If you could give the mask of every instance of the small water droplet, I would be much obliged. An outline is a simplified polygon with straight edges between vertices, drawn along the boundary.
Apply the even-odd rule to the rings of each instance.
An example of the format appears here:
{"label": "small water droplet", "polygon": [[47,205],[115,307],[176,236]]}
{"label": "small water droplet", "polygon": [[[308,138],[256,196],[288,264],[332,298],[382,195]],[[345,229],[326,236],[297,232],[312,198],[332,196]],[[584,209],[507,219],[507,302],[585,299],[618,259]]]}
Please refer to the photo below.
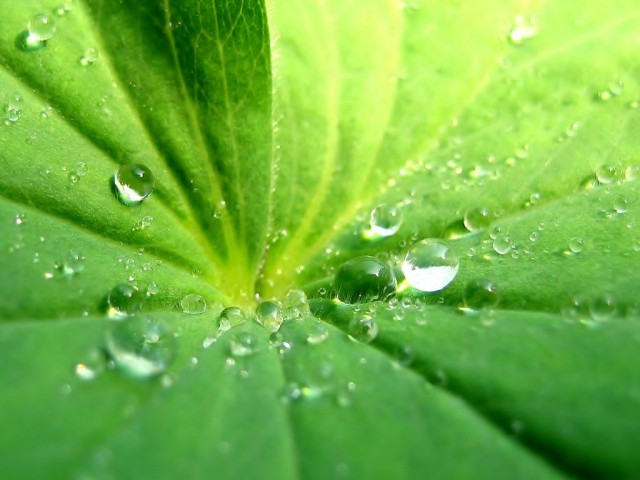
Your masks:
{"label": "small water droplet", "polygon": [[254,354],[257,350],[257,342],[255,337],[251,334],[247,332],[240,332],[231,339],[229,343],[229,348],[230,354],[234,357],[246,357]]}
{"label": "small water droplet", "polygon": [[467,283],[463,292],[463,300],[464,304],[467,309],[475,311],[495,308],[498,304],[500,299],[498,290],[496,284],[490,280],[485,278],[473,279]]}
{"label": "small water droplet", "polygon": [[141,164],[127,164],[119,167],[114,176],[114,185],[116,189],[116,195],[119,201],[126,205],[133,205],[138,204],[147,198],[153,192],[155,181],[152,172],[145,166]]}
{"label": "small water droplet", "polygon": [[26,215],[23,213],[19,213],[15,215],[14,223],[17,225],[22,225],[25,223],[26,219]]}
{"label": "small water droplet", "polygon": [[413,245],[406,255],[402,266],[402,270],[405,276],[406,281],[413,287],[424,292],[435,292],[443,289],[452,282],[458,273],[459,265],[459,260],[457,256],[445,243],[440,240],[434,239],[425,239]]}
{"label": "small water droplet", "polygon": [[306,339],[306,343],[310,345],[318,345],[324,342],[329,338],[329,332],[327,328],[323,325],[321,323],[317,323],[309,328]]}
{"label": "small water droplet", "polygon": [[106,362],[103,353],[98,350],[93,350],[88,357],[88,358],[79,363],[74,366],[74,373],[80,380],[87,381],[95,379],[105,371],[106,367]]}
{"label": "small water droplet", "polygon": [[140,311],[145,301],[145,296],[139,291],[137,287],[129,284],[118,284],[112,288],[108,295],[107,300],[108,307],[107,314],[110,318],[119,319],[132,315]]}
{"label": "small water droplet", "polygon": [[82,66],[87,67],[85,66],[90,66],[97,62],[99,58],[99,53],[97,49],[93,47],[86,50],[82,56],[78,59],[78,63]]}
{"label": "small water droplet", "polygon": [[582,237],[575,237],[571,238],[569,242],[569,249],[572,253],[576,254],[582,252],[584,247],[584,239],[580,238]]}
{"label": "small water droplet", "polygon": [[63,16],[67,14],[73,10],[74,6],[74,1],[72,0],[66,0],[58,6],[53,9],[54,13],[59,16]]}
{"label": "small water droplet", "polygon": [[207,304],[205,299],[201,295],[197,294],[188,294],[180,300],[180,307],[183,313],[188,314],[194,315],[201,314],[205,312],[207,308]]}
{"label": "small water droplet", "polygon": [[113,325],[108,331],[106,337],[106,347],[109,355],[119,369],[128,375],[137,378],[148,378],[164,372],[172,362],[175,356],[176,348],[176,338],[161,322],[151,318],[131,318]]}
{"label": "small water droplet", "polygon": [[38,14],[31,18],[27,25],[27,29],[30,36],[34,37],[35,40],[42,42],[51,39],[54,35],[56,31],[56,26],[52,19],[47,14]]}
{"label": "small water droplet", "polygon": [[398,207],[391,205],[383,204],[377,206],[371,211],[370,218],[370,234],[373,236],[386,237],[391,236],[398,232],[403,222],[403,218],[402,213]]}
{"label": "small water droplet", "polygon": [[396,280],[392,270],[386,263],[374,257],[368,256],[360,256],[352,259],[344,263],[338,271],[334,279],[334,289],[337,295],[338,299],[346,303],[355,303],[386,299],[395,293],[396,285]]}
{"label": "small water droplet", "polygon": [[282,402],[286,404],[290,404],[302,398],[302,392],[300,386],[294,382],[290,382],[285,385],[280,395]]}
{"label": "small water droplet", "polygon": [[490,225],[491,221],[491,213],[489,209],[484,207],[480,207],[469,210],[465,213],[463,221],[464,225],[468,231],[473,232],[486,228]]}
{"label": "small water droplet", "polygon": [[365,343],[370,343],[378,336],[379,329],[377,324],[370,315],[358,313],[357,312],[351,320],[348,327],[348,331],[349,335],[359,341]]}
{"label": "small water droplet", "polygon": [[499,235],[494,239],[493,244],[493,250],[500,255],[504,255],[510,252],[512,248],[512,244],[510,239],[511,238],[505,235]]}
{"label": "small water droplet", "polygon": [[284,306],[284,314],[285,318],[290,319],[298,318],[310,314],[308,300],[306,294],[300,290],[291,290],[285,295]]}
{"label": "small water droplet", "polygon": [[62,274],[69,277],[77,274],[83,271],[84,267],[85,257],[81,254],[75,251],[71,251],[59,262],[57,262],[55,266],[58,271]]}

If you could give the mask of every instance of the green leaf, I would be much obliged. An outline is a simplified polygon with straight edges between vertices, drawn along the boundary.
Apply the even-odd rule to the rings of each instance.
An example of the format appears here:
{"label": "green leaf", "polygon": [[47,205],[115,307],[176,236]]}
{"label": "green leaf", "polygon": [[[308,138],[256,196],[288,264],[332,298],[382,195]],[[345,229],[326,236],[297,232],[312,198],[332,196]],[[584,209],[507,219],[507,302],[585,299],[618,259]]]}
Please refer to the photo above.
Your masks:
{"label": "green leaf", "polygon": [[[487,0],[464,4],[388,0],[102,1],[29,0],[4,3],[0,45],[0,364],[4,366],[0,468],[1,478],[372,478],[484,478],[500,472],[516,478],[633,478],[638,470],[640,379],[638,375],[640,225],[637,4],[627,0],[611,5]],[[397,296],[384,302],[348,305],[335,300],[334,277],[345,260],[369,254],[389,263],[398,279]],[[449,287],[434,293],[419,292],[403,278],[402,261],[412,245],[425,238],[442,238],[459,258],[459,272]],[[156,177],[153,194],[138,205],[123,205],[116,197],[114,177],[120,164],[144,163]],[[143,311],[119,319],[109,292],[120,284],[133,286]],[[27,22],[41,12],[56,24],[55,35],[41,44],[28,37]],[[397,233],[376,231],[369,216],[375,207],[396,212]],[[492,284],[493,305],[473,305],[470,290],[478,279]],[[264,298],[276,302],[280,310],[255,308]],[[291,288],[307,291],[310,307]],[[156,327],[132,335],[134,326]]]}

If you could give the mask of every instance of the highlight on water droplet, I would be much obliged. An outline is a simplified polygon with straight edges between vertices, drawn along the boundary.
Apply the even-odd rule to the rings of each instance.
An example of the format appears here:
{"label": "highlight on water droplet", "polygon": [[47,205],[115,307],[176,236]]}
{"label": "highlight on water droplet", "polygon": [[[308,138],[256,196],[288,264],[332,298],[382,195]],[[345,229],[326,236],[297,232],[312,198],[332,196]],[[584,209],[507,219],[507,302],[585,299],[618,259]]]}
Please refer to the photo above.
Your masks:
{"label": "highlight on water droplet", "polygon": [[114,176],[113,180],[116,196],[120,202],[126,205],[135,205],[140,203],[152,194],[155,183],[154,177],[149,168],[141,164],[126,164],[119,167]]}
{"label": "highlight on water droplet", "polygon": [[121,319],[133,315],[141,310],[145,302],[145,295],[135,286],[128,284],[118,284],[111,289],[108,295],[107,300],[108,309],[107,316],[113,319]]}
{"label": "highlight on water droplet", "polygon": [[443,289],[453,281],[459,271],[459,260],[457,255],[451,250],[447,244],[438,239],[427,238],[413,245],[406,255],[402,265],[402,271],[408,284],[412,287],[424,292],[435,292]]}
{"label": "highlight on water droplet", "polygon": [[491,280],[484,278],[472,279],[467,283],[463,292],[463,300],[465,309],[474,311],[494,309],[500,301],[499,294],[496,284]]}
{"label": "highlight on water droplet", "polygon": [[205,312],[207,308],[207,304],[205,299],[201,295],[197,294],[188,294],[180,300],[180,307],[183,313],[193,315],[201,314]]}
{"label": "highlight on water droplet", "polygon": [[370,214],[370,226],[365,235],[368,237],[388,237],[393,235],[398,232],[403,222],[403,218],[401,210],[397,207],[393,205],[382,204],[375,207]]}
{"label": "highlight on water droplet", "polygon": [[105,343],[108,355],[114,361],[117,368],[129,376],[137,378],[148,378],[164,372],[174,360],[177,344],[175,337],[161,321],[148,317],[143,318],[132,318],[116,323],[107,331]]}
{"label": "highlight on water droplet", "polygon": [[397,285],[394,273],[388,264],[374,257],[368,256],[360,256],[352,259],[344,263],[338,271],[334,279],[334,289],[339,300],[349,304],[379,300],[385,300],[394,294]]}

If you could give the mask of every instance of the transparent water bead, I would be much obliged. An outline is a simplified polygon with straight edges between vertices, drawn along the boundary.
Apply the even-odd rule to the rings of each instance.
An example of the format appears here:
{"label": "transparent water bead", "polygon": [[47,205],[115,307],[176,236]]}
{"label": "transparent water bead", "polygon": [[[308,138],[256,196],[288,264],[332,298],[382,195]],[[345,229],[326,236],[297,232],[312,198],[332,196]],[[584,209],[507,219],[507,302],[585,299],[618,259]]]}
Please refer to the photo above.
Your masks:
{"label": "transparent water bead", "polygon": [[378,336],[379,328],[377,324],[370,315],[364,314],[356,314],[351,320],[348,327],[348,333],[357,340],[364,343],[370,343]]}
{"label": "transparent water bead", "polygon": [[614,165],[602,165],[596,170],[595,174],[597,181],[601,184],[609,184],[613,183],[617,180],[618,176],[618,171]]}
{"label": "transparent water bead", "polygon": [[83,271],[84,269],[85,257],[81,254],[75,251],[69,251],[61,261],[57,262],[55,266],[58,271],[65,276],[71,277]]}
{"label": "transparent water bead", "polygon": [[27,31],[34,41],[40,41],[40,42],[48,40],[52,38],[56,32],[56,26],[52,19],[47,14],[38,14],[31,18],[27,25]]}
{"label": "transparent water bead", "polygon": [[470,310],[494,309],[498,304],[500,299],[498,290],[496,284],[490,280],[485,278],[473,279],[467,283],[463,292],[463,298],[464,306]]}
{"label": "transparent water bead", "polygon": [[188,314],[194,315],[201,314],[205,312],[207,308],[207,304],[205,299],[201,295],[197,294],[188,294],[180,300],[180,307],[183,313]]}
{"label": "transparent water bead", "polygon": [[256,309],[256,319],[268,332],[272,333],[277,331],[283,323],[283,318],[281,310],[275,302],[269,301],[264,301],[259,304]]}
{"label": "transparent water bead", "polygon": [[512,245],[510,237],[503,235],[498,235],[494,240],[492,245],[495,252],[501,255],[504,255],[510,252],[512,248]]}
{"label": "transparent water bead", "polygon": [[584,241],[585,240],[580,237],[574,237],[570,239],[569,244],[569,249],[572,253],[576,254],[582,252],[584,248]]}
{"label": "transparent water bead", "polygon": [[59,16],[63,16],[73,10],[74,6],[74,1],[72,0],[66,0],[58,6],[54,8],[54,13]]}
{"label": "transparent water bead", "polygon": [[467,211],[464,216],[463,222],[465,227],[469,232],[474,232],[486,228],[490,225],[491,221],[491,213],[489,209],[481,207],[482,208],[475,208]]}
{"label": "transparent water bead", "polygon": [[370,218],[370,229],[369,233],[374,236],[386,237],[391,236],[398,232],[403,222],[402,212],[397,207],[392,205],[383,204],[377,206],[371,211]]}
{"label": "transparent water bead", "polygon": [[89,381],[94,379],[101,375],[106,370],[106,364],[103,352],[94,349],[88,357],[81,362],[76,364],[73,369],[77,378],[84,381]]}
{"label": "transparent water bead", "polygon": [[131,318],[113,325],[106,335],[106,348],[109,355],[119,369],[130,376],[138,378],[148,378],[159,374],[165,371],[175,358],[176,348],[176,338],[160,321],[150,318]]}
{"label": "transparent water bead", "polygon": [[229,348],[230,354],[234,357],[247,357],[256,353],[257,347],[257,340],[253,335],[247,332],[240,332],[231,339],[229,343]]}
{"label": "transparent water bead", "polygon": [[588,305],[589,314],[593,320],[598,321],[608,320],[616,315],[618,310],[618,305],[616,299],[612,295],[606,294],[597,297],[591,300]]}
{"label": "transparent water bead", "polygon": [[145,301],[145,296],[137,287],[129,284],[118,284],[111,289],[108,295],[107,300],[108,307],[107,314],[110,318],[119,319],[132,315],[140,311]]}
{"label": "transparent water bead", "polygon": [[284,317],[288,319],[297,318],[301,317],[310,313],[308,301],[306,294],[300,290],[290,290],[286,295],[284,301]]}
{"label": "transparent water bead", "polygon": [[352,259],[344,263],[337,272],[334,281],[334,289],[339,300],[349,304],[378,300],[385,300],[394,294],[397,285],[394,273],[388,264],[374,257],[368,256],[360,256]]}
{"label": "transparent water bead", "polygon": [[451,283],[457,275],[459,268],[459,261],[458,257],[443,241],[436,239],[425,239],[413,245],[406,255],[402,266],[402,270],[406,280],[410,285],[418,290],[425,292],[433,292],[441,290]]}
{"label": "transparent water bead", "polygon": [[127,164],[119,167],[114,176],[114,185],[116,189],[116,195],[119,201],[126,205],[133,205],[138,204],[147,198],[153,191],[155,183],[154,177],[151,171],[145,166],[141,164]]}
{"label": "transparent water bead", "polygon": [[240,308],[236,307],[226,307],[220,314],[218,321],[218,326],[220,331],[226,331],[234,327],[245,323],[246,319],[244,313]]}
{"label": "transparent water bead", "polygon": [[82,66],[87,67],[85,66],[90,66],[97,62],[99,58],[99,54],[96,48],[91,47],[86,50],[83,55],[79,58],[78,63]]}

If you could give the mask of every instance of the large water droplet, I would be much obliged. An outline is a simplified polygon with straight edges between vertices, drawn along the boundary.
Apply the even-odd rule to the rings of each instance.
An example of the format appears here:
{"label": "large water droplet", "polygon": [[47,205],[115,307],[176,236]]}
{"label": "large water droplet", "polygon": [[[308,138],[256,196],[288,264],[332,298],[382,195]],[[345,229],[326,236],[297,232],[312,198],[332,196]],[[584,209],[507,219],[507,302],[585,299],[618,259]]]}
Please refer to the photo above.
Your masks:
{"label": "large water droplet", "polygon": [[466,308],[472,310],[493,309],[499,304],[499,296],[496,284],[490,280],[482,278],[472,280],[467,283],[463,292],[463,301]]}
{"label": "large water droplet", "polygon": [[412,246],[406,255],[402,266],[402,270],[405,276],[406,281],[413,287],[424,292],[433,292],[441,290],[453,281],[459,269],[459,260],[457,256],[445,243],[440,240],[434,239],[425,239]]}
{"label": "large water droplet", "polygon": [[107,300],[108,307],[107,314],[110,318],[120,319],[134,314],[140,311],[145,301],[145,297],[135,286],[128,284],[118,284],[112,288],[108,295]]}
{"label": "large water droplet", "polygon": [[197,294],[187,294],[180,302],[180,307],[183,313],[195,315],[204,313],[206,311],[207,305],[206,301],[201,295]]}
{"label": "large water droplet", "polygon": [[176,350],[176,341],[174,335],[160,322],[151,318],[133,318],[125,321],[116,323],[106,334],[106,344],[107,352],[118,368],[128,375],[138,378],[147,378],[164,372],[174,359]]}
{"label": "large water droplet", "polygon": [[394,235],[401,227],[403,219],[401,211],[396,206],[383,204],[377,206],[371,211],[370,218],[370,233],[374,236],[386,237]]}
{"label": "large water droplet", "polygon": [[276,303],[269,301],[265,301],[260,303],[256,309],[256,319],[270,333],[276,332],[280,327],[283,321],[282,312]]}
{"label": "large water droplet", "polygon": [[124,205],[134,205],[139,203],[146,199],[153,191],[155,183],[154,177],[151,171],[145,166],[141,164],[127,164],[119,167],[114,176],[114,185],[116,189],[116,196]]}
{"label": "large water droplet", "polygon": [[44,14],[37,14],[27,23],[28,34],[38,41],[45,41],[51,39],[54,35],[56,31],[56,26],[52,19],[48,16]]}
{"label": "large water droplet", "polygon": [[386,299],[395,293],[396,285],[396,280],[392,270],[386,263],[374,257],[368,256],[360,256],[352,259],[344,263],[337,272],[334,281],[334,288],[339,300],[348,303],[355,303]]}

